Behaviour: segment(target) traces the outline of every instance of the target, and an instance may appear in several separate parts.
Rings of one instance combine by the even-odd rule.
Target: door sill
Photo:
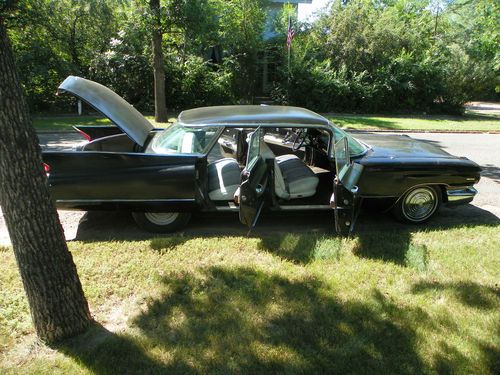
[[[316,210],[331,210],[331,209],[330,205],[281,205],[283,206],[279,206],[278,210],[285,211],[297,211]]]
[[[239,210],[239,206],[236,206],[234,202],[230,201],[226,204],[228,205],[216,206],[215,209],[216,211],[221,212],[238,212]]]

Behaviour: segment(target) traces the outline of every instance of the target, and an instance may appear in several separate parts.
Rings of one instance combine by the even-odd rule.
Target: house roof
[[[269,125],[277,124],[304,125],[320,125],[325,126],[329,125],[329,121],[322,116],[304,108],[288,106],[270,106],[248,105],[235,105],[233,106],[218,106],[197,108],[183,111],[178,118],[178,122],[187,125],[248,125],[252,124]]]

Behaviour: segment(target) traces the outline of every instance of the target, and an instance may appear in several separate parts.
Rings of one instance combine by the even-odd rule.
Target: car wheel
[[[441,193],[437,188],[430,186],[420,186],[412,189],[405,193],[397,202],[393,209],[393,213],[398,220],[405,222],[417,224],[423,223],[429,220],[436,212],[441,202]]]
[[[150,232],[159,233],[169,233],[180,229],[186,225],[191,217],[191,213],[169,212],[158,213],[152,212],[134,212],[132,215],[135,221],[140,228]]]

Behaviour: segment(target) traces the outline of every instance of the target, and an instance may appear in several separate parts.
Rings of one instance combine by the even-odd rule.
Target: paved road
[[[427,229],[459,226],[463,225],[500,224],[500,134],[457,134],[409,133],[411,137],[435,144],[453,154],[459,156],[465,156],[475,161],[483,167],[482,179],[477,186],[479,193],[473,203],[452,209],[444,208],[440,211],[439,215],[426,225]],[[128,215],[113,213],[87,213],[72,211],[60,211],[59,214],[68,240],[75,239],[85,241],[115,239],[143,239],[152,238],[151,234],[139,230]],[[333,233],[333,220],[331,212],[322,214],[300,215],[281,214],[263,215],[252,235],[258,236],[264,234],[290,232],[310,232]],[[194,235],[246,235],[246,230],[238,221],[237,214],[198,214],[194,218],[184,233]],[[392,228],[398,228],[402,230],[415,230],[415,227],[407,226],[395,222],[388,214],[384,215],[362,212],[358,220],[357,227],[358,232]],[[79,134],[40,134],[40,141],[44,150],[70,150],[73,144],[82,140]],[[0,244],[9,243],[9,238],[2,215],[0,210]]]

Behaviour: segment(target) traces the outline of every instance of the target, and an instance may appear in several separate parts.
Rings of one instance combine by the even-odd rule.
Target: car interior
[[[273,178],[271,183],[273,198],[279,206],[319,205],[328,206],[333,187],[333,179],[335,174],[329,162],[328,155],[330,137],[327,131],[310,128],[260,128],[263,134],[256,145],[249,145],[257,149],[249,151],[248,137],[254,132],[256,128],[226,128],[208,155],[208,190],[209,198],[217,205],[223,205],[231,201],[238,201],[239,188],[242,171],[248,166],[247,161],[248,155],[258,153],[270,167]]]

